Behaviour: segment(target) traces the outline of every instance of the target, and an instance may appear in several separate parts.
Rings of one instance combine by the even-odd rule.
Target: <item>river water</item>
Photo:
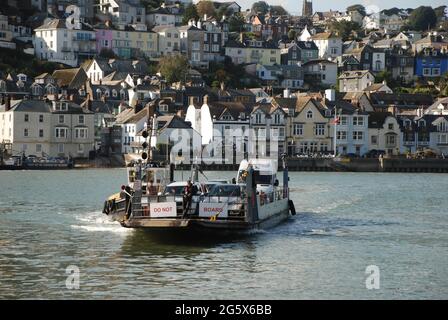
[[[126,178],[125,169],[45,171],[0,171],[0,298],[89,299],[400,299],[448,299],[448,175],[440,174],[344,173],[291,173],[291,194],[298,214],[278,227],[258,232],[243,238],[184,240],[155,238],[146,232],[125,229],[107,219],[101,212],[104,198],[117,191]],[[80,285],[78,290],[67,290],[65,268],[75,265],[80,271]],[[375,265],[379,270],[379,289],[366,289],[366,266]],[[232,178],[233,172],[208,172],[209,178]]]

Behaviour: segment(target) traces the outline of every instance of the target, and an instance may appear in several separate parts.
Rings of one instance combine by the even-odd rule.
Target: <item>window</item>
[[[347,132],[345,131],[338,131],[337,134],[337,140],[347,140]]]
[[[340,121],[341,119],[340,124],[341,125],[347,125],[347,117],[345,116],[341,116]]]
[[[44,137],[44,130],[43,129],[39,129],[39,136],[40,138]]]
[[[423,68],[423,75],[425,76],[429,76],[431,73],[431,69],[429,68]]]
[[[447,122],[440,122],[437,126],[439,132],[446,132],[448,131],[448,127]]]
[[[353,140],[363,140],[363,132],[361,131],[354,131],[353,134]]]
[[[59,115],[59,123],[64,123],[65,121],[65,116],[63,115]]]
[[[440,76],[440,68],[433,68],[432,71],[432,75],[435,76]]]
[[[78,120],[79,124],[84,124],[85,122],[84,123],[85,120],[84,115],[79,115],[79,119]]]
[[[29,135],[29,131],[26,127],[24,130],[24,135],[23,133],[24,137],[28,137]]]
[[[58,144],[58,152],[60,153],[64,153],[64,144],[60,144],[62,143]]]
[[[42,115],[39,115],[39,122],[42,123],[44,122],[44,115],[40,114]]]
[[[387,135],[386,138],[386,145],[393,146],[395,145],[396,141],[395,137],[396,138],[394,135]]]
[[[55,137],[58,138],[67,138],[68,136],[68,129],[66,128],[55,128]]]
[[[328,150],[328,144],[326,143],[321,143],[320,146],[320,152],[327,152]]]
[[[192,44],[192,50],[200,50],[200,45],[199,41],[193,41]]]
[[[303,124],[294,124],[293,129],[293,135],[303,135]]]
[[[274,123],[276,124],[280,124],[281,122],[281,115],[277,113],[277,114],[274,115]]]
[[[82,144],[78,144],[78,153],[84,153],[84,145]]]
[[[306,118],[308,119],[312,119],[313,117],[313,113],[310,109],[306,114]]]
[[[388,125],[388,129],[390,130],[394,130],[394,124],[393,123],[389,123]]]
[[[378,143],[378,136],[374,135],[372,136],[371,137],[371,144],[373,145],[377,145]]]
[[[437,143],[440,144],[448,144],[448,135],[446,134],[439,134],[438,137]]]
[[[37,153],[42,152],[42,145],[40,144],[36,144],[36,152],[39,152]]]
[[[255,116],[255,123],[260,124],[262,121],[262,117],[261,113],[257,113]]]
[[[316,124],[315,131],[315,135],[318,136],[324,136],[325,134],[325,124]]]
[[[29,116],[30,115],[26,114],[24,116],[24,122],[29,122]]]
[[[78,139],[83,139],[87,138],[88,129],[86,128],[76,128],[75,131],[75,138]]]
[[[356,126],[363,126],[364,124],[364,118],[361,116],[354,116],[353,119],[353,125]]]

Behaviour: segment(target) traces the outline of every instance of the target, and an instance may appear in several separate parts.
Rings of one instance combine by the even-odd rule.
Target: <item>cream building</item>
[[[24,153],[25,155],[46,156],[54,157],[61,156],[65,157],[70,156],[74,158],[85,158],[89,156],[89,151],[93,150],[94,146],[94,113],[82,108],[77,104],[67,101],[55,101],[49,102],[42,100],[19,100],[7,102],[0,107],[0,141],[9,141],[12,145],[12,154],[16,155]]]

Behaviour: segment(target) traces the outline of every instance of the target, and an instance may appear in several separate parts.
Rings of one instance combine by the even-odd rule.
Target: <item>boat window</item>
[[[167,195],[173,195],[178,196],[182,195],[185,187],[183,186],[167,186],[165,189],[164,194]]]
[[[241,195],[241,191],[239,186],[220,185],[216,185],[211,188],[209,195],[212,196],[224,196],[231,197],[229,196],[236,197],[240,197]]]
[[[254,173],[256,184],[271,184],[273,180],[272,177],[272,175],[260,175],[259,171],[255,171]]]

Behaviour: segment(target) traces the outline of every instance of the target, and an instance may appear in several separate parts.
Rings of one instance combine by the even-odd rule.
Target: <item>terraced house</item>
[[[42,100],[23,100],[9,101],[8,98],[0,108],[0,141],[9,140],[12,144],[12,152],[14,155],[19,154],[56,157],[59,156],[78,158],[85,158],[89,156],[89,152],[94,149],[94,113],[72,102],[63,100],[50,102]]]
[[[225,54],[230,57],[235,64],[239,64],[246,63],[250,64],[252,63],[264,65],[272,65],[281,63],[281,50],[276,44],[272,42],[253,40],[248,40],[243,44],[233,41],[229,41],[225,47]]]

